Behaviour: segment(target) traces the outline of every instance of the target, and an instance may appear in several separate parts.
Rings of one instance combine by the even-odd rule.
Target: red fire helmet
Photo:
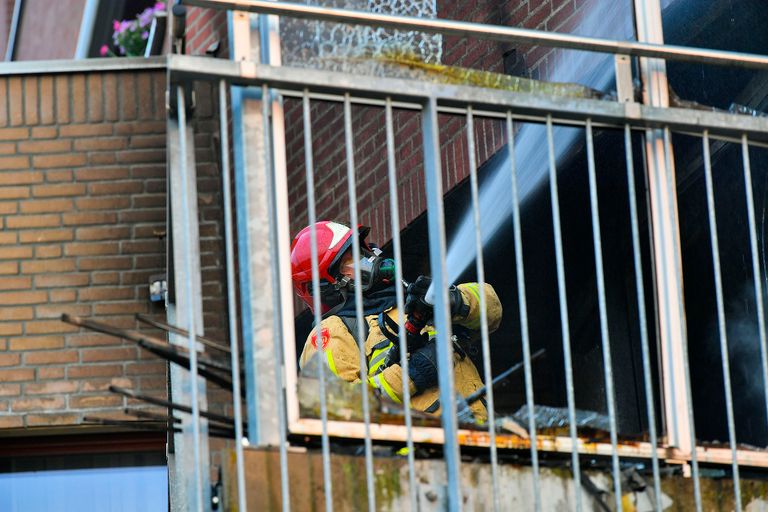
[[[318,271],[322,289],[325,284],[335,284],[338,279],[338,266],[343,255],[352,245],[352,230],[347,226],[331,221],[320,221],[315,224],[317,243]],[[297,295],[313,310],[312,282],[311,241],[311,226],[307,226],[298,233],[292,242],[291,251],[291,266],[293,282]],[[325,293],[321,293],[322,313],[324,314],[347,298],[344,290],[331,289]],[[358,232],[362,248],[370,250],[369,246],[364,242],[371,228],[360,226]]]

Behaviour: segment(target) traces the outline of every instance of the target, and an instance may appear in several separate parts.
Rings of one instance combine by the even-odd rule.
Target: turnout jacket
[[[378,314],[365,316],[368,334],[365,343],[368,383],[379,389],[397,403],[402,403],[403,391],[402,370],[399,357],[395,363],[384,367],[388,352],[395,346],[384,334],[379,326]],[[330,370],[340,378],[352,383],[360,382],[360,360],[358,344],[342,319],[337,316],[331,316],[321,321],[322,346],[325,350],[325,359]],[[456,392],[465,397],[484,385],[477,369],[469,357],[454,350],[454,372]],[[478,283],[465,283],[457,286],[469,311],[465,318],[454,318],[453,324],[464,327],[479,336],[480,324],[480,287]],[[436,385],[414,396],[415,388],[413,382],[408,379],[411,396],[411,406],[415,409],[435,414],[440,414],[439,390]],[[486,282],[484,290],[489,333],[498,329],[502,314],[502,308],[494,288]],[[302,368],[318,350],[317,331],[313,328],[305,343],[299,363]],[[478,401],[470,406],[477,422],[485,422],[487,414],[483,401]],[[388,309],[385,313],[397,323],[398,317],[397,307]],[[424,329],[430,336],[434,336],[434,326],[428,326]]]

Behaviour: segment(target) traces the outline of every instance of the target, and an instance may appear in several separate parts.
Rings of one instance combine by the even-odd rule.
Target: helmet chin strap
[[[343,276],[336,281],[333,286],[342,296],[342,300],[336,305],[322,315],[322,318],[326,318],[332,316],[342,308],[343,308],[347,300],[349,291],[353,289],[352,281],[348,276]]]

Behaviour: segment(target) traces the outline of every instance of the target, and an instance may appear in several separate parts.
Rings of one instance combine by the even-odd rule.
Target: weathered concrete
[[[247,491],[249,511],[278,511],[281,507],[279,453],[275,450],[247,449],[245,453]],[[320,511],[324,509],[322,458],[318,451],[297,448],[288,454],[292,511]],[[332,454],[331,461],[334,511],[364,511],[367,507],[366,494],[365,459],[360,456]],[[403,512],[409,508],[408,466],[405,457],[376,457],[375,462],[376,510]],[[502,510],[533,510],[533,491],[531,467],[505,464],[499,470]],[[442,460],[416,460],[419,510],[424,511],[445,510],[445,468]],[[465,511],[485,511],[493,508],[490,464],[482,463],[465,463],[461,465]],[[566,468],[542,468],[540,476],[543,511],[567,511],[573,509],[573,479]],[[679,476],[664,476],[662,483],[662,501],[665,511],[693,511],[693,480]],[[734,509],[732,481],[728,479],[702,478],[701,483],[705,511],[729,511]],[[610,474],[598,471],[584,472],[600,492],[603,504],[597,503],[596,498],[583,488],[584,510],[615,510]],[[743,502],[748,511],[768,511],[768,481],[743,479],[741,487]],[[653,511],[654,497],[650,477],[646,477],[647,488],[631,492],[630,485],[623,485],[628,492],[623,497],[624,511]],[[235,496],[234,462],[232,458],[225,474],[226,498]],[[226,510],[236,510],[226,502]]]

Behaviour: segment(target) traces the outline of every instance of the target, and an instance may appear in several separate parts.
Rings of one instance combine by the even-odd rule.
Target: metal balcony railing
[[[661,495],[660,461],[691,466],[696,506],[701,511],[699,463],[730,464],[737,510],[741,508],[739,482],[740,466],[768,467],[766,454],[739,447],[736,431],[717,224],[711,155],[712,140],[741,150],[750,258],[764,384],[768,379],[763,299],[749,149],[763,147],[768,139],[768,118],[633,102],[619,79],[619,95],[625,102],[519,94],[481,88],[278,66],[275,15],[412,30],[638,57],[768,69],[768,56],[600,39],[472,23],[409,18],[267,1],[187,0],[183,4],[260,13],[260,62],[251,55],[249,16],[233,13],[234,61],[172,55],[167,62],[177,102],[180,145],[171,147],[172,174],[182,195],[187,189],[189,137],[185,132],[184,84],[197,80],[217,81],[220,87],[224,192],[230,191],[227,92],[231,92],[237,209],[233,218],[231,197],[225,197],[232,343],[233,386],[239,387],[237,324],[242,321],[249,443],[280,446],[283,509],[290,509],[287,448],[288,433],[321,437],[326,508],[332,509],[333,486],[330,471],[331,437],[364,439],[368,509],[375,510],[373,443],[378,440],[407,442],[411,494],[415,492],[414,443],[443,443],[448,482],[447,501],[451,510],[461,509],[459,444],[489,447],[494,497],[499,495],[498,450],[530,450],[536,509],[544,507],[538,477],[540,452],[570,452],[577,510],[582,509],[580,453],[609,457],[617,510],[622,510],[621,459],[648,458],[652,464],[656,497]],[[344,147],[346,176],[338,185],[348,198],[349,225],[357,225],[360,217],[356,176],[353,112],[363,106],[384,120],[386,169],[393,256],[402,282],[402,249],[393,112],[409,112],[419,117],[418,142],[423,155],[430,268],[437,295],[434,308],[442,411],[440,427],[413,427],[406,384],[403,426],[373,421],[371,391],[362,387],[361,421],[349,422],[329,419],[326,373],[319,371],[319,418],[300,414],[293,303],[288,254],[290,231],[285,135],[289,128],[303,137],[307,221],[312,225],[317,219],[312,112],[318,102],[336,104],[344,127],[336,140]],[[524,371],[525,399],[529,411],[536,410],[531,355],[538,342],[530,338],[528,301],[541,283],[531,282],[526,267],[543,263],[526,261],[521,208],[520,162],[516,160],[514,136],[524,126],[540,126],[536,143],[546,148],[544,186],[548,188],[554,269],[568,436],[538,433],[534,414],[528,414],[528,439],[489,428],[471,431],[458,423],[452,371],[453,349],[447,290],[453,279],[447,268],[440,116],[460,119],[467,155],[476,280],[483,286],[485,274],[475,123],[488,121],[500,124],[508,144],[505,172],[509,178],[508,201],[513,223],[514,271]],[[707,447],[697,444],[685,323],[678,211],[672,148],[673,133],[700,138],[704,177],[729,448]],[[571,191],[562,189],[555,144],[557,127],[567,127],[583,142],[595,291],[598,312],[604,411],[608,426],[608,441],[592,443],[578,433],[569,287],[570,276],[593,269],[567,268],[565,218],[560,206]],[[601,174],[596,155],[596,133],[618,142],[626,176],[626,211],[636,307],[632,320],[639,330],[647,441],[625,442],[618,424],[615,384],[618,369],[614,361],[606,286],[605,221],[601,219]],[[175,256],[179,280],[193,296],[193,261],[182,261],[195,253],[189,239],[180,239]],[[494,375],[486,314],[481,315],[482,380],[489,383]],[[243,418],[235,399],[240,507],[245,508],[242,456]],[[282,111],[289,100],[301,106],[300,126],[289,126]],[[242,308],[235,310],[235,218]],[[652,266],[644,265],[642,232],[652,235]],[[192,394],[194,447],[201,441],[200,417]],[[644,162],[649,200],[635,188]],[[494,392],[488,388],[488,425],[495,425]],[[408,364],[401,317],[400,339],[403,368]],[[355,298],[359,326],[362,322],[362,296],[358,288]],[[193,326],[196,313],[190,301],[186,320]],[[619,59],[619,74],[628,71],[629,59]],[[361,360],[360,380],[367,381],[366,360]],[[403,291],[398,286],[397,309],[403,311]],[[320,340],[320,315],[316,306],[314,322]],[[189,331],[190,349],[194,348],[194,328]],[[196,374],[196,360],[191,356],[190,369]],[[316,271],[313,290],[320,290]],[[355,238],[354,253],[361,251]]]

